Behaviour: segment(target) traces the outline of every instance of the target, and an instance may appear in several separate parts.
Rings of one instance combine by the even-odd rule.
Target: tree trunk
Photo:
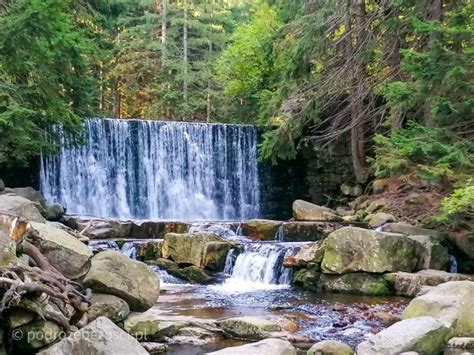
[[[210,96],[211,90],[211,81],[210,76],[209,74],[207,89],[207,104],[206,121],[208,124],[211,120],[211,94]],[[209,39],[209,58],[211,58],[213,48],[212,45],[212,43]]]
[[[161,22],[161,41],[162,47],[161,58],[162,64],[161,62],[162,68],[166,59],[166,48],[167,28],[167,8],[168,10],[167,0],[162,0],[161,9],[161,13],[162,17]]]
[[[121,118],[121,101],[120,84],[120,80],[117,80],[115,84],[114,91],[115,97],[113,111],[114,118]]]
[[[183,66],[184,70],[183,85],[183,96],[185,107],[185,113],[187,116],[188,102],[188,17],[187,0],[184,0],[184,13],[183,36]]]
[[[351,11],[347,11],[346,19],[345,23],[349,32],[347,44],[347,53],[353,72],[352,86],[350,96],[351,136],[351,148],[354,172],[357,182],[364,183],[367,178],[367,173],[365,147],[365,123],[364,110],[366,98],[365,82],[366,72],[364,63],[358,58],[356,58],[356,53],[360,53],[364,50],[367,38],[366,37],[365,21],[366,19],[365,0],[353,0],[352,5],[355,18],[355,29],[351,28]],[[352,33],[353,29],[355,33],[355,39],[356,47],[353,46]],[[348,0],[348,6],[352,2]]]

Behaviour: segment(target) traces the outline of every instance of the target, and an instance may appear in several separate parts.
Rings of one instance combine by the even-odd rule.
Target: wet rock
[[[452,336],[465,337],[474,336],[474,296],[474,282],[470,281],[451,281],[437,286],[433,288],[426,293],[412,300],[402,315],[403,320],[423,316],[430,316],[441,322],[450,329]]]
[[[342,218],[336,214],[334,210],[301,200],[296,200],[293,204],[293,217],[298,221],[342,221]]]
[[[91,300],[92,304],[88,309],[87,313],[88,321],[90,322],[102,316],[107,318],[116,323],[120,322],[126,318],[130,312],[129,305],[122,299],[112,295],[94,293]]]
[[[360,294],[376,296],[389,295],[395,292],[388,282],[384,279],[383,275],[372,274],[368,273],[347,273],[349,274],[337,275],[321,274],[320,281],[322,288],[328,291],[355,294]]]
[[[141,342],[141,344],[146,351],[151,355],[159,354],[164,353],[168,350],[168,346],[166,344],[155,342]]]
[[[208,353],[208,355],[247,355],[251,354],[266,355],[295,355],[297,354],[296,350],[290,342],[284,340],[278,339],[267,339],[254,343],[233,347],[226,348],[212,353]]]
[[[252,219],[254,220],[249,220],[242,223],[242,234],[247,237],[257,240],[270,241],[274,240],[279,227],[281,226],[283,222],[279,221],[260,219]]]
[[[155,260],[162,257],[161,252],[163,241],[159,240],[151,240],[144,243],[139,243],[137,249],[137,255],[138,259],[142,261]]]
[[[401,316],[389,312],[385,312],[381,311],[382,312],[378,312],[374,313],[374,317],[380,320],[383,325],[387,327],[391,326],[397,322],[401,321]]]
[[[114,295],[126,301],[132,310],[137,311],[143,311],[148,309],[153,306],[158,298],[160,290],[160,285],[158,277],[146,264],[138,261],[132,260],[118,252],[110,251],[105,251],[95,255],[92,259],[90,271],[86,275],[83,281],[84,285],[97,292]]]
[[[58,204],[50,204],[52,205],[47,205],[46,210],[46,219],[49,221],[59,221],[61,218],[65,213],[64,207],[62,205]]]
[[[6,267],[13,264],[17,263],[16,250],[16,245],[15,241],[10,238],[9,236],[2,232],[0,232],[0,267]]]
[[[198,346],[201,346],[212,342],[216,342],[218,339],[215,332],[210,331],[199,327],[185,327],[178,330],[178,334],[174,336],[170,339],[170,344],[190,344]]]
[[[78,331],[73,333],[56,344],[38,353],[41,355],[60,355],[69,354],[73,355],[94,354],[124,354],[145,355],[149,353],[142,347],[138,341],[123,331],[110,320],[105,317],[100,317],[91,323]]]
[[[34,234],[38,244],[38,247],[51,264],[65,276],[72,279],[76,279],[85,275],[89,270],[92,253],[86,245],[70,234],[49,224],[31,222],[30,225],[31,226],[30,233]]]
[[[326,238],[329,234],[338,229],[342,227],[342,225],[338,223],[332,222],[300,222],[285,222],[281,227],[281,232],[285,241],[290,242],[317,241]]]
[[[216,272],[220,272],[224,270],[225,262],[228,254],[230,250],[234,245],[227,242],[223,242],[217,241],[215,242],[209,242],[205,244],[204,251],[204,257],[202,263],[204,268],[211,271]]]
[[[324,273],[338,273],[338,274],[362,271],[376,273],[380,273],[398,271],[411,271],[415,270],[419,263],[423,249],[421,245],[415,241],[405,236],[378,232],[355,227],[344,227],[330,234],[325,241],[325,254],[321,265]]]
[[[389,222],[395,222],[397,221],[396,217],[395,217],[391,214],[381,212],[377,212],[377,213],[367,215],[364,219],[364,222],[368,223],[368,225],[372,228],[377,228]]]
[[[307,351],[307,355],[353,355],[354,353],[351,347],[346,344],[339,341],[331,340],[325,340],[315,344]]]
[[[264,318],[247,316],[243,317],[230,318],[222,320],[217,323],[222,329],[233,337],[240,339],[261,339],[265,337],[268,332],[277,332],[282,330],[280,325],[276,321],[272,321]]]
[[[394,355],[409,351],[419,352],[422,354],[437,354],[441,353],[449,336],[449,331],[443,324],[432,317],[424,316],[405,320],[398,322],[376,334],[360,344],[357,348],[357,354],[370,355]]]
[[[454,337],[448,341],[444,355],[451,355],[474,354],[474,337]]]
[[[202,267],[204,266],[205,252],[207,248],[207,243],[212,242],[220,242],[224,243],[227,241],[217,235],[212,233],[198,232],[200,233],[189,233],[183,234],[169,233],[165,235],[162,250],[162,254],[163,258],[172,260],[178,264],[191,265]]]
[[[207,284],[213,280],[203,269],[195,266],[180,268],[178,264],[170,260],[160,258],[155,263],[160,269],[165,270],[171,275],[181,279],[192,283],[203,284]]]
[[[303,288],[303,289],[316,291],[319,286],[320,275],[319,268],[316,264],[313,268],[305,268],[293,271],[293,275],[292,280],[293,285]]]
[[[439,243],[434,237],[426,235],[416,235],[414,236],[407,236],[411,239],[416,241],[422,245],[424,250],[419,264],[418,269],[427,269],[442,270],[446,270],[449,262],[449,256],[448,249]]]
[[[52,343],[59,337],[62,331],[61,327],[54,322],[42,320],[37,320],[22,326],[15,329],[12,334],[17,334],[13,337],[13,343],[16,348],[28,351],[39,349]]]
[[[419,227],[403,222],[399,222],[395,223],[388,223],[382,226],[382,231],[387,232],[393,233],[397,233],[409,236],[416,235],[427,235],[432,237],[438,241],[442,241],[446,238],[443,233],[437,231]]]
[[[151,310],[143,313],[137,313],[133,312],[124,320],[124,330],[131,335],[140,339],[164,341],[165,339],[174,337],[179,335],[182,329],[188,328],[188,331],[181,332],[182,336],[189,336],[191,333],[190,327],[195,332],[197,332],[196,328],[202,329],[207,334],[213,333],[215,335],[220,335],[222,333],[220,329],[216,328],[213,322],[192,317],[180,316],[171,316],[161,315]]]
[[[285,267],[298,268],[306,267],[309,263],[321,263],[324,255],[324,245],[321,240],[313,243],[302,246],[295,255],[289,256],[285,258],[283,264]]]
[[[45,220],[40,211],[35,203],[25,198],[20,196],[10,195],[0,195],[0,212],[2,212],[24,218],[29,221],[44,223]]]

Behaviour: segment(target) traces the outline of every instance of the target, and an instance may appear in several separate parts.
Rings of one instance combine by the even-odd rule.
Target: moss
[[[117,239],[115,242],[119,249],[121,249],[125,243],[127,241],[123,239]]]

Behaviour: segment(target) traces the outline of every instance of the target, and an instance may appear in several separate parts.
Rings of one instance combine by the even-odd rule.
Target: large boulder
[[[342,227],[342,225],[338,223],[334,222],[311,222],[291,221],[289,222],[285,222],[280,228],[282,237],[284,241],[291,242],[313,241],[317,241],[326,238],[329,234]]]
[[[260,339],[265,338],[268,332],[277,332],[282,330],[280,325],[275,321],[270,320],[263,318],[248,316],[242,317],[230,318],[219,321],[218,324],[223,330],[235,338],[242,339]]]
[[[427,235],[416,235],[407,237],[418,242],[423,246],[423,250],[422,257],[418,266],[418,269],[425,269],[446,270],[447,266],[449,262],[449,256],[448,249],[439,243],[438,240],[431,236]]]
[[[307,355],[353,355],[354,353],[351,347],[346,344],[339,341],[333,340],[325,340],[315,344],[307,351]]]
[[[302,200],[295,200],[293,203],[293,217],[298,221],[342,221],[341,217],[337,215],[335,211],[329,208],[321,206]]]
[[[47,206],[46,202],[42,194],[38,191],[31,187],[22,187],[20,188],[8,188],[6,191],[25,198],[33,202],[39,206],[39,208],[45,210]]]
[[[91,300],[92,304],[87,311],[87,320],[90,322],[100,317],[106,317],[116,323],[120,322],[126,318],[130,312],[129,305],[122,299],[112,295],[93,293]]]
[[[39,352],[40,355],[62,355],[66,354],[75,355],[81,355],[88,354],[92,355],[119,354],[148,355],[148,353],[140,344],[136,339],[126,333],[106,317],[99,317],[94,321],[78,331],[73,333],[66,338],[46,349]]]
[[[438,354],[442,353],[444,347],[449,337],[449,329],[445,327],[442,323],[431,317],[424,316],[405,320],[396,323],[358,345],[357,350],[357,354],[366,355],[394,355],[409,351],[413,351],[425,355]]]
[[[53,204],[47,205],[46,210],[46,216],[47,220],[52,221],[59,221],[64,214],[65,214],[65,210],[63,206],[57,203]]]
[[[15,241],[11,239],[8,235],[0,231],[0,267],[6,267],[17,262],[16,254],[16,245]]]
[[[45,220],[40,211],[35,203],[25,198],[20,196],[10,195],[0,195],[0,212],[2,212],[24,218],[29,221],[36,222],[44,223]]]
[[[217,242],[226,243],[226,240],[213,233],[197,232],[199,233],[187,233],[185,234],[169,233],[165,235],[162,247],[162,257],[166,259],[170,259],[179,264],[184,265],[193,265],[199,267],[204,267],[206,257],[205,253],[207,249],[207,244],[211,242]]]
[[[252,219],[254,220],[249,220],[242,223],[242,234],[247,237],[257,240],[263,240],[268,241],[275,240],[276,235],[279,228],[283,222],[279,221],[260,219]]]
[[[254,343],[233,347],[226,348],[221,350],[206,354],[211,355],[247,355],[251,354],[266,355],[295,355],[297,354],[296,350],[291,343],[285,340],[279,339],[267,339]]]
[[[73,236],[66,232],[51,225],[42,223],[30,222],[30,233],[35,236],[38,246],[42,253],[54,267],[58,270],[65,276],[72,279],[76,279],[82,277],[89,271],[92,254],[91,250],[83,243]]]
[[[386,281],[382,275],[366,273],[349,273],[347,274],[339,275],[321,274],[320,281],[322,288],[327,291],[336,292],[355,294],[359,294],[376,296],[389,295],[395,293],[389,282]]]
[[[468,336],[474,336],[474,282],[470,281],[451,281],[432,288],[426,293],[412,300],[403,313],[403,319],[408,319],[423,316],[430,316],[438,320],[451,330],[453,336],[463,337]]]
[[[160,285],[158,276],[144,263],[130,259],[121,253],[113,251],[104,251],[96,255],[92,258],[91,267],[83,280],[83,284],[95,291],[102,293],[114,295],[126,301],[129,305],[131,310],[138,311],[144,311],[152,307],[158,298],[160,290]]]
[[[325,241],[325,252],[322,264],[322,270],[326,273],[336,273],[338,274],[365,271],[363,272],[379,273],[401,271],[411,272],[417,268],[423,248],[419,243],[405,236],[384,233],[353,227],[344,227],[330,234]]]
[[[454,244],[460,252],[469,258],[474,260],[474,227],[470,230],[466,230],[459,233],[451,233],[448,237],[452,244]]]
[[[400,272],[392,274],[386,274],[385,279],[392,283],[397,295],[412,297],[416,296],[425,289],[429,287],[433,287],[451,281],[462,281],[467,280],[474,281],[474,275],[469,275],[453,273],[437,270],[422,270],[416,273],[410,273]]]

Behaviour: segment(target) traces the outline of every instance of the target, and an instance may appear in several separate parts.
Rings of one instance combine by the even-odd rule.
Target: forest
[[[208,122],[248,123],[267,127],[259,152],[261,160],[280,161],[295,158],[304,147],[317,151],[329,150],[339,142],[347,142],[352,154],[354,182],[365,184],[372,178],[416,177],[445,192],[439,219],[445,222],[471,221],[474,212],[473,25],[473,2],[464,0],[255,0],[192,1],[188,0],[1,0],[0,6],[0,163],[4,166],[24,164],[42,152],[54,151],[62,144],[61,135],[67,133],[70,142],[80,143],[81,121],[89,117],[135,118]]]

